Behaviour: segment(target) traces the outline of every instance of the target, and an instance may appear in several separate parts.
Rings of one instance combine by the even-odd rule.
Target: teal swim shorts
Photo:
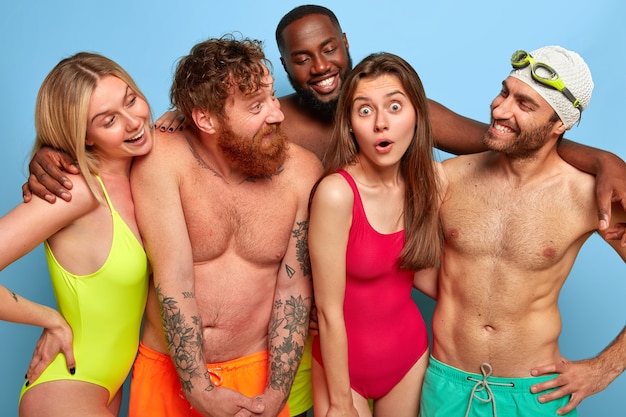
[[[431,356],[423,384],[420,411],[420,417],[508,417],[512,416],[521,417],[529,417],[556,416],[556,410],[568,404],[569,396],[542,404],[537,399],[540,394],[533,394],[530,390],[532,385],[555,378],[555,375],[523,378],[511,378],[491,377],[491,365],[483,364],[482,369],[483,375],[465,372],[446,365]],[[565,415],[569,417],[576,417],[578,412],[574,410]]]

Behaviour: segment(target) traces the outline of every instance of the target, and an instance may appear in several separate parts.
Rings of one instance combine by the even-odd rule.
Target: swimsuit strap
[[[95,174],[94,176],[97,180],[101,186],[102,191],[112,214],[116,214],[116,211],[111,201],[105,186],[102,179],[98,176],[100,175]]]

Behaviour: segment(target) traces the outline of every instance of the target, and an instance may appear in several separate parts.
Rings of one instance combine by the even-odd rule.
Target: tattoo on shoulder
[[[205,375],[205,380],[210,381],[208,377],[206,368],[203,364],[201,365],[195,352],[202,349],[202,338],[200,332],[196,330],[199,326],[201,329],[201,319],[196,316],[191,317],[191,323],[187,323],[185,317],[181,312],[177,301],[172,297],[168,297],[163,294],[159,285],[156,288],[157,295],[160,302],[162,321],[168,348],[172,354],[172,358],[180,379],[182,387],[185,392],[190,392],[193,387],[192,378],[196,376]],[[212,390],[214,387],[210,383],[206,390]]]
[[[307,237],[308,239],[308,221],[303,221],[301,222],[297,222],[297,228],[292,231],[292,235],[296,240],[296,247],[297,259],[299,263],[304,276],[311,276],[311,269]],[[290,278],[294,275],[290,275],[289,274]]]
[[[269,336],[270,342],[270,361],[271,375],[270,384],[271,388],[287,394],[289,391],[301,360],[308,331],[310,309],[312,304],[312,298],[291,297],[284,302],[277,300],[274,305],[274,313],[271,320]],[[282,344],[276,345],[274,340],[283,336]]]

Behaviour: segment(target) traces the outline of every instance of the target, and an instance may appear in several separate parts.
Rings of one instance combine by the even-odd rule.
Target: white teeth
[[[133,141],[137,140],[143,136],[145,131],[145,129],[141,129],[143,130],[136,136],[130,139],[127,140],[129,141]]]
[[[334,77],[331,77],[316,83],[318,86],[325,87],[329,86],[333,83],[334,79]]]
[[[498,124],[494,124],[494,129],[501,133],[508,133],[512,132],[512,130],[504,126],[502,126]]]

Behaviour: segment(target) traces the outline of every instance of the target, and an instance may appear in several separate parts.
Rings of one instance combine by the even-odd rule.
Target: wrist
[[[274,389],[269,386],[267,386],[263,394],[263,401],[265,404],[265,410],[275,410],[277,415],[284,407],[287,402],[289,392],[283,392],[279,390]]]
[[[47,319],[47,323],[44,327],[51,331],[55,331],[62,330],[70,328],[69,324],[67,322],[63,316],[56,310],[50,307],[46,307],[47,312],[44,314]]]
[[[330,392],[329,399],[331,405],[335,408],[344,410],[349,409],[353,407],[353,401],[351,389],[340,392]]]

